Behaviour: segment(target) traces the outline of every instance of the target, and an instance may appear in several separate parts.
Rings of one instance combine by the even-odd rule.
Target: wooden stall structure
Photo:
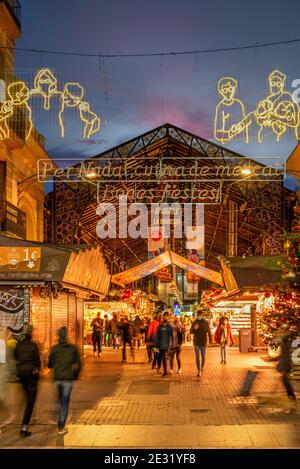
[[[56,246],[35,242],[31,242],[0,236],[0,297],[2,301],[0,305],[0,323],[5,326],[11,325],[17,334],[21,332],[23,324],[30,321],[34,327],[34,338],[39,342],[45,361],[50,348],[57,340],[57,331],[62,326],[67,326],[69,339],[83,349],[84,300],[91,297],[102,299],[107,295],[110,281],[110,275],[103,255],[99,246],[80,245],[76,246]],[[24,294],[29,294],[30,304],[29,314],[25,316],[24,299]],[[8,302],[10,306],[10,312],[7,308]],[[16,312],[12,310],[15,303]]]

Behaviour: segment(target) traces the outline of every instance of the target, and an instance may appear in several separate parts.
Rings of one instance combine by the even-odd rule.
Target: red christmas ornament
[[[265,298],[270,298],[271,297],[271,293],[267,292],[266,294],[265,292]]]

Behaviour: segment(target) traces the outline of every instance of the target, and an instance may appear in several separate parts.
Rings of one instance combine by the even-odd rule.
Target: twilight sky
[[[284,45],[245,51],[237,51],[198,55],[142,58],[105,59],[100,66],[98,58],[80,58],[23,52],[16,52],[16,73],[30,73],[42,66],[53,69],[62,84],[67,81],[77,81],[83,84],[86,90],[86,98],[92,107],[107,123],[99,134],[92,137],[93,142],[82,143],[77,132],[70,133],[61,141],[47,119],[42,118],[34,124],[47,138],[47,150],[53,156],[93,156],[128,139],[168,122],[213,141],[213,123],[215,108],[218,102],[217,81],[224,76],[232,76],[239,81],[238,96],[245,103],[246,111],[254,110],[258,101],[267,96],[268,88],[267,77],[272,70],[278,69],[287,75],[286,89],[292,91],[291,84],[294,79],[300,78],[300,42],[293,45]],[[94,53],[139,53],[166,52],[235,46],[299,38],[299,0],[253,0],[246,2],[239,0],[101,0],[22,0],[22,37],[17,43],[18,47]],[[287,157],[296,145],[295,137],[292,132],[276,144],[273,134],[269,136],[262,145],[254,141],[257,135],[254,131],[250,133],[251,143],[247,145],[241,138],[227,146],[249,157],[278,155]]]

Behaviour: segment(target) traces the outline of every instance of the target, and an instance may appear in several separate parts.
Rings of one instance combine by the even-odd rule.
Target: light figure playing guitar
[[[299,106],[293,101],[292,94],[284,90],[286,78],[286,75],[275,69],[268,77],[270,92],[269,96],[259,102],[257,108],[254,112],[255,120],[259,127],[258,136],[258,142],[262,143],[265,129],[271,129],[276,135],[276,140],[279,141],[288,128],[293,128],[297,139],[298,139],[299,113]]]

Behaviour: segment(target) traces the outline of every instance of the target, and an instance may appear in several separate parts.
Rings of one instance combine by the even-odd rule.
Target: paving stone
[[[108,447],[182,447],[218,448],[223,447],[300,447],[299,414],[287,414],[266,408],[258,412],[255,394],[285,393],[281,379],[272,362],[267,362],[266,358],[250,353],[241,354],[237,349],[231,349],[226,367],[220,364],[219,347],[208,347],[205,370],[201,378],[197,379],[193,347],[184,345],[182,353],[182,375],[174,374],[165,379],[156,373],[146,361],[146,352],[144,348],[137,352],[135,365],[120,365],[121,353],[104,349],[104,358],[86,356],[81,378],[76,382],[72,395],[67,424],[71,431],[62,438],[57,435],[56,425],[58,414],[55,386],[50,373],[40,380],[38,397],[31,426],[34,435],[24,441],[18,434],[24,408],[24,401],[20,385],[15,383],[10,384],[10,403],[15,413],[13,424],[6,427],[0,436],[0,446],[7,447]],[[248,369],[256,368],[259,372],[250,397],[240,397],[239,392]],[[300,390],[298,382],[296,389]]]

